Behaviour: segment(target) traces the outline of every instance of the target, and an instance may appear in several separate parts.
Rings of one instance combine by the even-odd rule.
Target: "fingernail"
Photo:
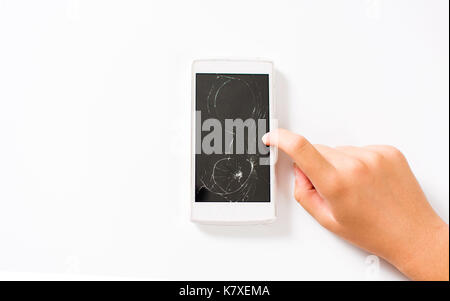
[[[269,136],[269,133],[265,133],[267,134],[264,134],[262,138],[261,138],[263,142],[263,143],[267,145]]]
[[[297,163],[293,163],[294,168],[294,172],[295,176],[298,176],[299,174],[299,169],[297,165],[295,164]]]

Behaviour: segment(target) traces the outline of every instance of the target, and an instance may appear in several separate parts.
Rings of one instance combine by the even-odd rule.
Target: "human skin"
[[[363,147],[346,146],[334,148],[322,145],[313,145],[302,136],[283,129],[279,129],[266,134],[263,138],[264,144],[276,146],[290,156],[294,162],[295,186],[294,197],[322,226],[355,245],[387,260],[409,278],[415,280],[449,280],[449,227],[435,212],[429,204],[406,159],[400,151],[391,146],[376,145]]]

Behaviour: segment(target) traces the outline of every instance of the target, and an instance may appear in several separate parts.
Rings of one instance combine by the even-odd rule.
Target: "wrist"
[[[419,225],[418,229],[410,232],[409,239],[405,240],[402,245],[391,258],[390,262],[400,270],[404,274],[413,280],[448,280],[449,276],[449,226],[438,217],[435,220],[425,225]]]

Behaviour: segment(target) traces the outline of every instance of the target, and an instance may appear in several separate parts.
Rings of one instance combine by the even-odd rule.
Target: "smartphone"
[[[273,63],[269,61],[249,60],[195,60],[192,65],[192,121],[191,202],[191,221],[212,224],[259,224],[273,222],[276,218],[274,168],[276,152],[274,148],[265,146],[261,139],[264,134],[275,128],[273,113],[274,104],[273,91]]]

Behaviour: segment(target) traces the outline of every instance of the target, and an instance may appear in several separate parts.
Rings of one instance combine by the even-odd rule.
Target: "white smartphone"
[[[210,224],[259,224],[272,222],[276,219],[274,165],[276,157],[275,149],[264,145],[261,139],[264,134],[275,127],[273,88],[273,63],[269,61],[249,60],[195,60],[192,65],[192,121],[191,202],[191,221]]]

